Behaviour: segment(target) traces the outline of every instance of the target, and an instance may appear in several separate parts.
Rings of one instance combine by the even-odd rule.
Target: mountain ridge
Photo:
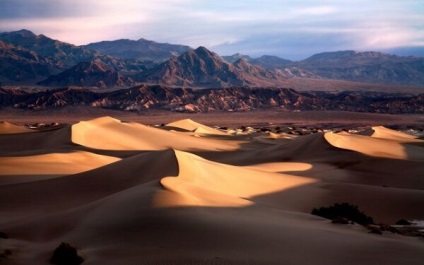
[[[399,85],[424,86],[424,58],[418,57],[408,57],[392,55],[379,52],[358,52],[353,50],[320,53],[300,61],[291,61],[274,56],[266,55],[256,58],[237,53],[231,56],[221,56],[201,46],[194,50],[188,46],[154,42],[142,38],[137,41],[124,39],[113,41],[107,41],[95,43],[84,46],[78,46],[52,39],[42,34],[37,35],[27,30],[0,33],[0,41],[14,46],[14,53],[11,46],[2,45],[2,61],[9,63],[4,63],[3,70],[0,74],[0,82],[9,85],[17,84],[33,85],[42,80],[61,73],[64,80],[71,80],[83,74],[68,70],[80,63],[85,62],[100,61],[124,77],[140,82],[173,86],[188,86],[204,88],[213,87],[249,86],[254,87],[286,86],[289,78],[310,78],[318,80],[341,80],[354,82]],[[109,50],[104,47],[104,53],[87,48],[91,45],[111,45]],[[19,59],[17,50],[26,50],[26,55]],[[30,60],[26,57],[31,53],[40,60]],[[119,50],[114,45],[118,43],[124,43]],[[133,58],[121,58],[113,57],[119,55]],[[75,85],[71,81],[61,85]],[[91,82],[83,85],[92,86]],[[129,45],[131,49],[122,46]],[[131,86],[135,83],[127,82]],[[64,76],[67,74],[75,76]]]
[[[189,46],[165,43],[159,43],[141,38],[138,40],[122,39],[111,41],[104,41],[92,43],[83,46],[90,49],[95,50],[102,53],[107,54],[123,59],[139,59],[145,61],[149,61],[162,62],[179,55],[191,49]]]

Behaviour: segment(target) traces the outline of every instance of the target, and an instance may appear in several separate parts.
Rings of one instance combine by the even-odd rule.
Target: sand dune
[[[0,155],[7,156],[11,154],[27,155],[45,153],[49,153],[53,150],[61,149],[66,151],[67,150],[71,150],[75,148],[75,144],[71,143],[71,131],[70,126],[65,126],[54,130],[42,131],[38,131],[33,133],[15,134],[7,134],[1,135],[0,140]]]
[[[311,209],[345,201],[356,205],[380,222],[392,223],[401,218],[424,220],[424,185],[422,179],[424,152],[421,140],[381,127],[374,127],[369,135],[357,135],[345,133],[322,133],[292,138],[277,134],[247,135],[228,134],[190,120],[183,120],[168,124],[162,129],[104,117],[44,132],[0,134],[0,231],[8,234],[10,239],[0,239],[0,251],[9,248],[12,252],[5,264],[47,264],[52,251],[63,241],[78,247],[85,264],[330,264],[421,264],[424,257],[424,246],[420,239],[387,233],[380,235],[369,234],[366,228],[359,225],[335,225],[324,219],[310,214]]]
[[[373,132],[371,136],[372,137],[386,139],[392,140],[400,142],[423,142],[420,140],[418,140],[416,136],[410,135],[400,132],[386,128],[382,126],[375,126],[377,127],[372,127]]]
[[[163,150],[171,148],[180,150],[193,151],[207,150],[211,151],[234,150],[240,148],[240,142],[223,142],[212,139],[201,139],[164,130],[135,123],[124,123],[118,120],[109,117],[105,117],[89,121],[78,123],[72,126],[72,142],[96,149],[123,150]]]
[[[407,138],[399,136],[395,137],[393,135],[384,133],[380,130],[377,130],[377,135],[385,137],[376,137],[373,139],[369,137],[360,135],[355,135],[344,132],[336,134],[334,133],[326,133],[324,136],[327,141],[332,145],[339,148],[350,150],[372,156],[383,157],[398,159],[407,159],[420,161],[424,160],[424,154],[421,147],[402,144]],[[393,140],[401,138],[401,141],[393,141]]]
[[[218,136],[226,136],[229,134],[228,133],[196,122],[190,119],[185,119],[181,120],[166,124],[167,127],[172,128],[176,128],[184,130],[191,132],[193,132],[198,135],[213,136],[213,135]]]
[[[2,170],[0,173],[0,184],[20,183],[28,181],[39,180],[47,178],[56,177],[88,171],[120,160],[119,158],[107,156],[97,155],[92,153],[80,151],[65,153],[52,153],[40,155],[11,157],[0,157],[0,166]]]
[[[179,175],[175,177],[162,178],[161,183],[165,189],[173,191],[187,198],[192,198],[191,201],[187,199],[184,205],[188,206],[192,205],[216,207],[226,206],[233,206],[233,201],[229,198],[237,198],[245,200],[251,199],[255,196],[276,192],[315,182],[315,180],[306,178],[280,174],[275,174],[263,171],[258,171],[253,169],[243,168],[221,164],[209,161],[185,152],[176,151],[179,167]],[[242,205],[248,205],[249,201],[235,200]],[[170,200],[166,205],[175,203]],[[222,199],[227,197],[227,200]],[[207,196],[203,197],[206,193]]]
[[[35,131],[28,128],[22,126],[18,126],[4,121],[0,121],[0,134],[11,134],[24,133],[33,132]]]

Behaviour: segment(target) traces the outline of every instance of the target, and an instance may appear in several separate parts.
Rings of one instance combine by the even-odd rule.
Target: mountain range
[[[37,35],[27,30],[0,33],[0,82],[4,85],[35,85],[57,87],[75,86],[104,88],[111,87],[123,88],[144,84],[158,84],[173,87],[212,88],[239,86],[254,87],[290,87],[291,81],[297,78],[320,80],[338,80],[397,85],[424,86],[424,57],[404,57],[375,52],[338,51],[316,54],[304,60],[295,62],[274,56],[266,55],[256,58],[240,54],[229,56],[221,56],[203,47],[193,49],[188,46],[162,43],[142,39],[135,41],[129,40],[104,41],[83,46],[78,46],[52,39],[43,35]]]

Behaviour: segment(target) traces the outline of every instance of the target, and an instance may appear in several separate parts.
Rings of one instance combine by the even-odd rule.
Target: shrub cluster
[[[50,260],[51,265],[52,264],[61,265],[78,265],[82,263],[83,263],[84,259],[77,254],[77,249],[70,245],[70,244],[62,242],[55,250]]]
[[[374,221],[372,217],[368,216],[359,210],[358,206],[352,205],[348,203],[336,203],[332,206],[326,207],[314,208],[311,213],[314,215],[320,216],[332,220],[340,219],[344,218],[354,222],[365,226],[370,224],[374,224]]]

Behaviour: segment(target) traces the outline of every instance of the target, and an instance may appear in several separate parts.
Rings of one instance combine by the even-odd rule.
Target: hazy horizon
[[[0,31],[12,31],[26,29],[62,41],[78,45],[107,40],[128,39],[136,40],[142,38],[158,42],[187,45],[193,48],[203,46],[223,56],[239,53],[253,57],[264,55],[272,55],[291,60],[302,60],[316,53],[347,50],[364,51],[376,51],[401,55],[424,56],[424,6],[419,0],[401,1],[343,1],[326,0],[315,3],[307,0],[295,1],[272,0],[256,1],[227,1],[161,0],[147,3],[133,0],[113,1],[78,0],[74,1],[62,0],[55,1],[43,0],[5,0],[0,3]]]

